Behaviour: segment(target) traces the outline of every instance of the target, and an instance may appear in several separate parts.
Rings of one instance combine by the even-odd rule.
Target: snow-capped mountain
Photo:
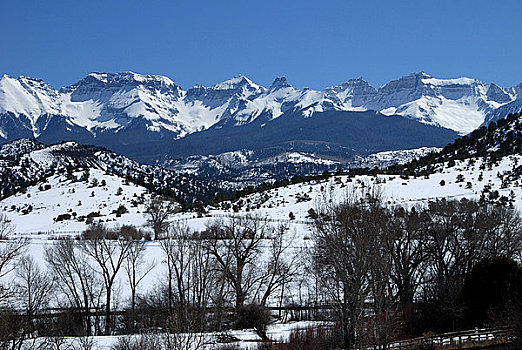
[[[491,121],[497,121],[511,113],[519,113],[522,109],[522,83],[509,90],[513,96],[517,96],[517,99],[509,101],[498,108],[491,112],[487,115],[483,125],[487,126]]]
[[[75,84],[57,90],[40,80],[22,76],[15,78],[5,75],[0,79],[0,143],[23,137],[32,137],[49,144],[69,140],[112,148],[141,159],[146,159],[148,150],[154,149],[156,154],[148,161],[154,161],[169,148],[174,147],[170,143],[198,132],[252,125],[259,129],[281,118],[310,118],[329,111],[378,111],[386,115],[398,115],[427,124],[450,129],[462,134],[469,133],[483,123],[499,117],[494,113],[519,108],[522,104],[522,85],[512,88],[504,88],[469,78],[449,79],[436,79],[424,73],[415,73],[390,82],[377,90],[360,78],[320,91],[307,88],[299,89],[290,85],[285,77],[277,78],[269,88],[262,87],[241,75],[209,87],[198,85],[185,91],[166,76],[125,73],[92,73]],[[284,131],[291,134],[298,123],[289,122]],[[233,144],[227,151],[235,151],[242,148]],[[419,146],[440,146],[432,144]]]
[[[379,89],[373,99],[367,104],[366,108],[380,111],[386,115],[396,114],[415,119],[425,123],[449,128],[465,135],[477,128],[486,120],[486,116],[502,106],[522,97],[515,88],[504,89],[494,84],[487,84],[474,79],[467,78],[451,79],[436,79],[424,73],[416,73],[390,82]]]

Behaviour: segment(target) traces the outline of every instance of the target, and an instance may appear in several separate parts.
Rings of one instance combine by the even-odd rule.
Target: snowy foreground
[[[201,341],[205,349],[216,349],[227,344],[218,342],[220,338],[224,337],[236,340],[230,344],[239,349],[247,349],[255,346],[261,340],[253,331],[247,330],[233,330],[225,332],[190,335],[190,337],[197,338],[198,342]],[[64,338],[59,340],[63,348],[83,348],[82,346],[87,343],[92,345],[92,349],[101,350],[111,349],[123,336],[94,336],[85,338],[72,337]],[[300,329],[306,329],[311,327],[315,327],[325,324],[323,322],[299,321],[283,324],[275,324],[268,327],[267,335],[272,341],[279,342],[286,342],[291,332]],[[36,348],[44,342],[52,344],[55,339],[46,339],[41,338],[34,340],[30,340],[25,343],[30,343]],[[140,336],[126,336],[132,339]],[[180,337],[186,337],[186,335],[180,335]]]
[[[193,231],[201,231],[214,220],[226,220],[226,216],[252,214],[267,218],[274,226],[284,224],[288,227],[286,238],[295,252],[311,243],[308,209],[319,207],[323,201],[338,201],[355,189],[375,185],[381,190],[385,201],[392,205],[412,206],[440,198],[456,199],[467,198],[479,199],[485,186],[499,191],[499,195],[508,197],[518,210],[522,208],[522,188],[517,180],[503,183],[502,178],[522,161],[521,156],[509,156],[490,168],[478,159],[471,165],[469,161],[458,162],[452,167],[443,166],[427,178],[423,177],[405,179],[390,175],[348,177],[344,176],[335,176],[326,181],[298,184],[248,196],[236,203],[241,209],[236,213],[231,209],[208,208],[208,213],[199,218],[195,213],[181,213],[173,215],[171,221],[188,225]],[[144,213],[146,201],[151,197],[146,189],[126,182],[122,179],[93,169],[89,177],[104,181],[104,186],[80,181],[71,183],[62,175],[48,179],[49,186],[35,186],[28,188],[24,194],[18,194],[0,201],[0,213],[5,213],[14,225],[16,235],[32,238],[27,251],[41,267],[45,268],[44,252],[46,247],[55,243],[58,236],[76,236],[87,227],[85,218],[92,212],[100,212],[92,220],[104,222],[109,227],[117,227],[127,223],[148,230]],[[148,265],[155,266],[143,281],[141,294],[154,287],[166,271],[159,242],[152,241],[147,243],[146,260]],[[130,293],[125,274],[121,272],[116,284],[114,306],[126,305]],[[306,323],[274,324],[269,329],[269,337],[274,340],[285,339],[292,329],[305,327]],[[241,339],[240,346],[248,346],[249,342],[259,338],[251,331],[234,331],[229,334]],[[95,337],[96,349],[107,349],[117,341],[117,337]],[[114,212],[122,204],[129,212],[118,217]],[[67,212],[72,218],[59,221],[56,217]]]

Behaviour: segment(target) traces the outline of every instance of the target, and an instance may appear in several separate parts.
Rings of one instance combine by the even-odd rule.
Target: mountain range
[[[460,134],[466,134],[481,126],[522,108],[522,83],[514,87],[506,88],[469,78],[447,79],[436,79],[425,73],[414,73],[388,83],[377,89],[362,79],[352,79],[342,84],[319,91],[307,88],[299,89],[290,85],[285,77],[277,78],[268,89],[241,75],[209,87],[198,85],[186,91],[166,76],[125,73],[93,73],[71,86],[55,89],[41,80],[22,76],[15,78],[5,75],[0,79],[0,143],[24,137],[35,138],[47,144],[69,140],[106,147],[143,162],[152,163],[163,163],[193,155],[205,155],[242,150],[254,151],[261,156],[273,156],[283,152],[296,151],[342,159],[348,159],[382,151],[429,146],[443,146]]]

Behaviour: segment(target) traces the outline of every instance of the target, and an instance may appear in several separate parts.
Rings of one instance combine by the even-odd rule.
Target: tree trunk
[[[110,306],[111,300],[111,287],[108,287],[107,290],[106,304],[105,317],[106,317],[105,322],[105,329],[104,331],[105,335],[110,335],[111,329],[111,304]]]
[[[131,291],[131,321],[131,334],[134,334],[135,330],[135,300],[136,290],[134,286]]]
[[[169,315],[172,315],[173,301],[172,282],[172,272],[170,266],[169,269],[168,288],[168,309]]]
[[[85,314],[83,318],[84,318],[86,335],[89,336],[93,335],[92,334],[91,321],[90,316],[91,318],[89,307],[89,301],[88,297],[85,292],[84,293],[83,298],[84,296]],[[81,309],[79,309],[80,311],[81,313]]]

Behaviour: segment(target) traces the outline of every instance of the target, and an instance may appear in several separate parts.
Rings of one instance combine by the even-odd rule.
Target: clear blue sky
[[[522,81],[522,0],[463,0],[439,1],[417,0],[408,1],[338,0],[307,1],[303,0],[174,1],[139,0],[114,1],[82,0],[53,1],[0,0],[0,74],[25,75],[41,78],[56,87],[72,84],[92,71],[131,71],[166,75],[186,89],[196,84],[211,85],[242,72],[259,84],[268,86],[276,76],[285,75],[293,86],[319,89],[341,83],[350,78],[363,77],[375,87],[413,71],[423,71],[440,78],[468,76],[505,86],[512,86]]]

